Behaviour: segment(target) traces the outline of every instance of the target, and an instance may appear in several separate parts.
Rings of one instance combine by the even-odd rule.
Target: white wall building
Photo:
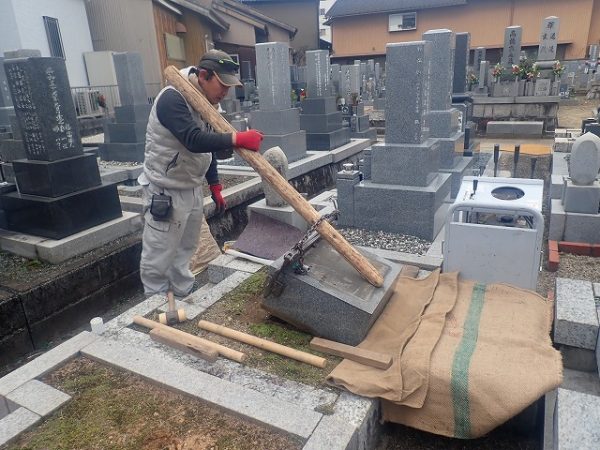
[[[19,49],[36,49],[41,51],[42,56],[57,56],[65,59],[70,85],[73,87],[89,85],[82,53],[93,51],[93,47],[85,7],[85,0],[0,0],[0,57],[4,52]]]
[[[330,27],[328,25],[324,25],[325,19],[326,21],[325,15],[330,8],[332,7],[336,0],[321,0],[319,6],[319,33],[320,39],[324,40],[330,43],[332,42],[331,31]]]

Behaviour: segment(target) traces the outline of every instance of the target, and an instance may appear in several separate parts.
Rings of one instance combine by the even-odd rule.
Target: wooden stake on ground
[[[206,321],[200,320],[198,324],[200,328],[259,348],[288,357],[319,368],[324,368],[327,363],[326,359],[279,344],[248,334]]]
[[[240,148],[235,148],[236,152],[244,159],[311,225],[313,225],[319,221],[320,215],[264,158],[260,153]],[[167,82],[177,89],[194,109],[217,131],[222,133],[235,132],[234,128],[186,78],[181,75],[176,67],[170,66],[165,69],[165,75]],[[383,283],[383,277],[369,261],[345,240],[341,234],[326,221],[320,221],[316,229],[322,237],[332,245],[368,282],[377,287],[381,287]]]
[[[337,342],[315,337],[310,341],[310,347],[315,350],[341,357],[369,366],[381,369],[387,369],[391,366],[393,359],[390,355],[375,352],[351,346]]]
[[[165,331],[165,332],[194,342],[198,345],[203,346],[211,350],[215,350],[222,356],[228,359],[241,363],[246,360],[246,355],[242,353],[224,346],[185,332],[172,327],[167,326],[140,316],[134,316],[133,322],[141,326],[151,329],[160,329]]]
[[[193,339],[187,337],[183,337],[160,328],[155,328],[150,331],[150,337],[154,340],[158,342],[202,358],[210,362],[215,362],[218,358],[218,352],[217,350],[198,343]]]

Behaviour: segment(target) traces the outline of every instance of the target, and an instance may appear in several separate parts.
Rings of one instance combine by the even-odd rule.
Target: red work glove
[[[222,184],[214,184],[209,186],[211,193],[211,197],[216,205],[216,209],[218,213],[223,213],[226,208],[226,203],[223,198],[221,193],[222,189]]]
[[[237,132],[235,139],[236,140],[235,147],[239,147],[254,151],[256,152],[259,151],[260,146],[263,139],[263,135],[262,132],[255,130],[251,129],[243,132]]]

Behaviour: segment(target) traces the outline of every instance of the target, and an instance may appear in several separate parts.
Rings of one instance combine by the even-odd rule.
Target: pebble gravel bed
[[[340,228],[339,231],[350,244],[354,245],[363,246],[419,255],[424,255],[432,243],[414,236],[380,231],[375,231],[358,228]]]

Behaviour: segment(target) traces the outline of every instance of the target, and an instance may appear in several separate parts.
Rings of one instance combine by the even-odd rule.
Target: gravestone
[[[257,70],[257,81],[259,101],[259,110],[250,111],[250,127],[260,130],[265,134],[260,148],[261,152],[276,146],[281,148],[290,162],[294,162],[306,156],[306,132],[300,129],[300,112],[298,108],[292,108],[291,101],[291,85],[289,65],[289,45],[283,43],[271,42],[256,44]],[[233,157],[238,164],[246,163],[237,154]]]
[[[0,57],[0,182],[15,183],[14,172],[12,162],[15,159],[25,158],[25,153],[19,130],[17,125],[11,96],[3,64],[4,58]]]
[[[252,65],[251,61],[242,61],[241,66],[241,71],[240,75],[242,80],[252,80],[254,79],[252,69]]]
[[[474,51],[474,57],[473,66],[474,70],[479,70],[482,62],[486,60],[486,48],[484,47],[477,47]]]
[[[552,80],[539,78],[535,82],[535,87],[534,96],[550,96],[551,94],[551,81]]]
[[[464,145],[464,133],[460,126],[463,121],[462,114],[458,109],[452,107],[453,70],[455,49],[455,35],[451,30],[445,29],[427,31],[422,35],[424,40],[432,43],[431,63],[432,69],[430,79],[430,111],[428,117],[430,136],[439,140],[440,168],[441,172],[452,174],[452,185],[451,198],[455,197],[459,190],[462,178],[465,172],[472,164],[472,158],[463,157]],[[462,47],[461,55],[466,47]]]
[[[236,87],[231,87],[228,91],[227,95],[221,100],[220,104],[221,108],[224,112],[223,114],[226,119],[230,122],[234,119],[235,115],[241,113],[241,104],[236,95]]]
[[[415,235],[424,239],[433,240],[442,227],[448,206],[445,202],[449,197],[451,186],[451,174],[439,174],[440,144],[438,140],[430,137],[429,115],[431,98],[430,89],[432,44],[426,41],[387,44],[386,49],[386,129],[385,142],[372,145],[370,157],[364,156],[364,173],[371,173],[370,178],[362,180],[357,170],[345,170],[338,173],[337,180],[339,218],[337,222],[341,225]]]
[[[360,67],[356,65],[341,65],[342,83],[341,95],[344,97],[346,104],[354,104],[360,95]]]
[[[571,151],[569,163],[569,178],[565,179],[563,190],[563,203],[566,213],[598,214],[600,206],[600,184],[598,181],[598,173],[600,169],[600,138],[592,133],[586,133],[575,140]]]
[[[115,123],[107,122],[104,127],[105,142],[99,146],[98,152],[101,159],[107,161],[144,162],[144,156],[146,129],[149,115],[152,107],[148,101],[144,80],[143,62],[139,53],[132,52],[114,53],[113,58],[117,79],[119,95],[122,105],[115,107]]]
[[[592,44],[589,48],[589,60],[593,61],[597,61],[600,54],[600,46],[596,44]]]
[[[302,102],[302,113],[300,117],[300,128],[306,131],[306,138],[307,148],[311,150],[331,150],[346,144],[350,141],[350,130],[343,127],[342,118],[342,112],[337,110],[336,97],[331,93],[329,59],[329,54],[327,50],[306,51],[307,91],[307,96]]]
[[[0,134],[9,131],[10,123],[9,119],[9,115],[14,114],[14,110],[12,105],[12,101],[9,90],[5,72],[4,73],[3,64],[4,58],[0,57]]]
[[[489,92],[488,84],[489,82],[490,65],[489,61],[481,61],[479,68],[478,83],[477,87],[473,90],[473,95],[488,96]]]
[[[455,38],[455,45],[453,50],[454,54],[453,73],[452,93],[459,94],[464,94],[467,90],[467,67],[469,62],[470,46],[470,33],[463,32],[465,33],[456,33]],[[452,68],[450,73],[452,74]]]
[[[537,60],[540,61],[551,61],[555,60],[557,51],[560,20],[557,16],[551,16],[546,18],[542,21],[542,25],[540,33],[540,41]]]
[[[360,93],[361,89],[360,64],[346,65],[341,66],[342,86],[342,91],[340,95],[343,96],[345,104],[342,107],[343,120],[350,128],[350,137],[356,139],[369,139],[374,143],[377,137],[375,128],[370,128],[368,115],[364,111],[364,105],[361,101]]]
[[[27,158],[13,161],[18,192],[0,195],[0,204],[5,213],[7,229],[54,239],[59,239],[122,216],[116,184],[102,183],[95,157],[91,155],[84,155],[79,134],[75,109],[68,80],[65,62],[63,58],[29,57],[23,58],[5,59],[4,66],[17,118],[19,122]]]
[[[510,72],[513,64],[519,64],[520,54],[521,54],[522,26],[510,26],[505,29],[503,52],[501,62]]]
[[[331,82],[332,94],[336,96],[341,96],[342,77],[341,72],[341,66],[338,64],[330,64],[330,72],[331,74],[330,78]]]

